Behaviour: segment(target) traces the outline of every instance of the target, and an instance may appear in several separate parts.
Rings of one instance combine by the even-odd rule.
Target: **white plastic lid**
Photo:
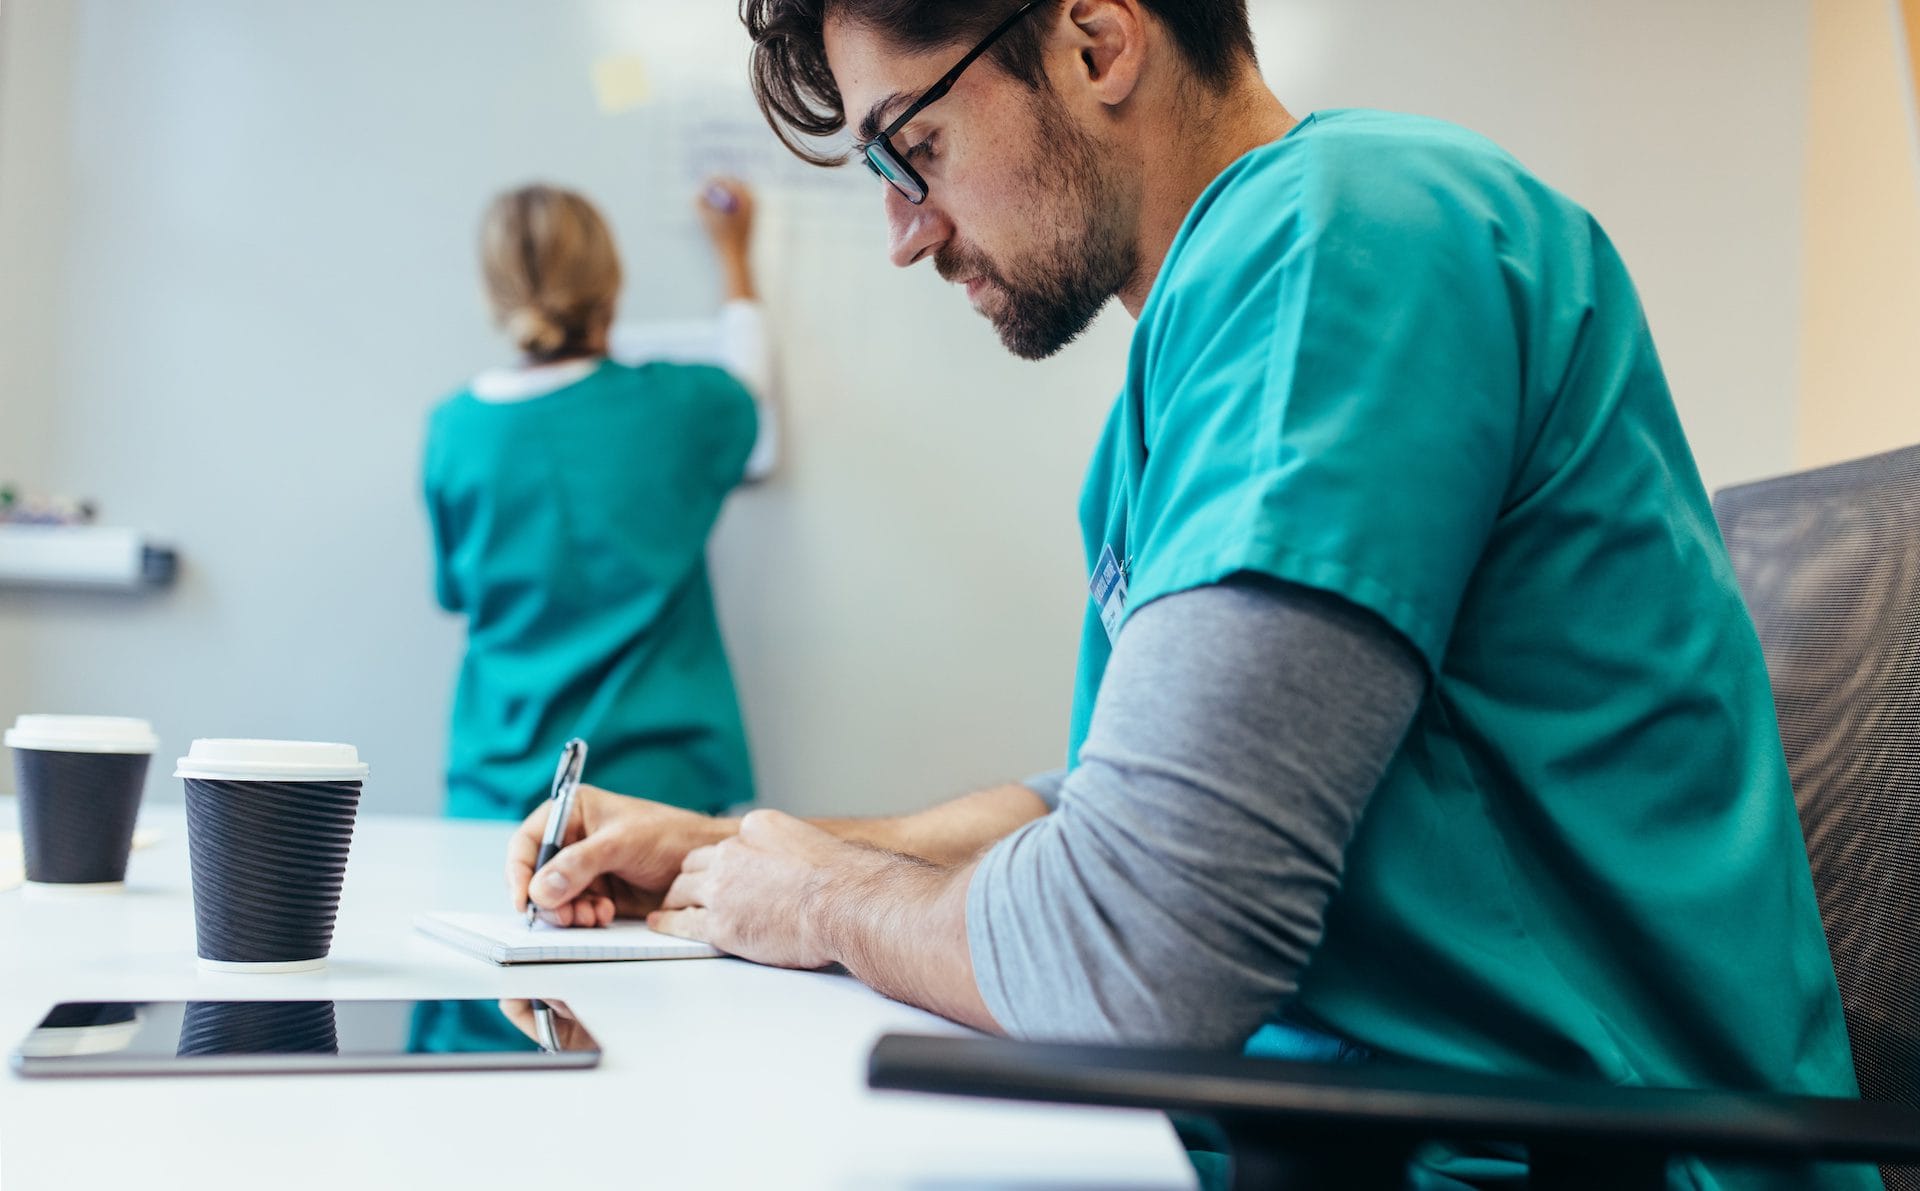
[[[360,761],[355,746],[337,743],[231,739],[195,739],[186,757],[179,758],[174,777],[244,781],[364,781],[370,768]]]
[[[159,739],[148,722],[138,718],[34,714],[19,716],[4,736],[4,743],[11,748],[82,753],[149,754],[158,749]]]

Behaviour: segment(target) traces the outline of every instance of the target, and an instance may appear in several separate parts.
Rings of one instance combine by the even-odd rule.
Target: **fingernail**
[[[539,878],[542,888],[553,893],[563,893],[567,888],[567,880],[562,874],[555,872],[548,872]]]

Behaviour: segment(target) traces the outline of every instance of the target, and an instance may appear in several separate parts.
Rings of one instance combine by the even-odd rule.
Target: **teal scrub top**
[[[1323,112],[1234,163],[1201,195],[1174,241],[1132,336],[1127,380],[1091,464],[1080,511],[1090,571],[1109,548],[1125,566],[1127,608],[1249,571],[1332,593],[1376,614],[1417,649],[1431,674],[1428,694],[1350,843],[1343,883],[1288,1017],[1377,1052],[1469,1069],[1673,1085],[1857,1094],[1848,1042],[1760,651],[1628,273],[1596,221],[1487,140],[1446,123],[1382,113]],[[1870,1166],[1768,1176],[1676,1163],[1676,1187],[1877,1187]],[[1078,755],[1110,652],[1109,634],[1089,602],[1073,711],[1070,762]],[[1498,1182],[1501,1163],[1460,1163],[1455,1171]]]
[[[757,430],[754,402],[740,383],[718,368],[660,363],[634,367],[604,361],[585,378],[540,397],[488,403],[463,390],[437,407],[429,419],[423,481],[435,546],[437,595],[442,606],[468,617],[468,645],[454,696],[446,778],[449,813],[463,817],[519,818],[547,796],[560,749],[575,734],[589,741],[588,783],[709,813],[752,799],[753,786],[743,725],[713,603],[705,551],[724,498],[739,482]]]

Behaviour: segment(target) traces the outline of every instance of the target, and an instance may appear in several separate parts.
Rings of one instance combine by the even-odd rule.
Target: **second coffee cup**
[[[22,715],[3,738],[14,752],[27,888],[40,892],[114,892],[123,889],[135,823],[151,753],[159,742],[145,720],[98,716]]]
[[[175,773],[184,780],[198,956],[203,969],[250,972],[294,972],[324,968],[331,944],[361,787],[368,771],[352,745],[314,742],[196,739]]]

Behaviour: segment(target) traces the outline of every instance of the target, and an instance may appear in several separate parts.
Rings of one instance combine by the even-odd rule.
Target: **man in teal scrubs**
[[[585,836],[530,883],[536,820],[514,842],[508,885],[564,921],[601,920],[615,910],[586,883],[612,879],[630,907],[665,889],[654,924],[762,962],[804,967],[840,963],[882,991],[980,1027],[1021,1036],[1245,1047],[1260,1053],[1384,1054],[1471,1069],[1611,1081],[1855,1094],[1848,1045],[1760,656],[1627,271],[1594,219],[1484,138],[1436,121],[1354,110],[1293,118],[1259,79],[1242,2],[1051,0],[978,6],[895,0],[753,0],[746,6],[760,100],[791,145],[848,126],[885,190],[895,263],[931,260],[1025,357],[1057,351],[1115,295],[1136,318],[1125,384],[1094,455],[1080,508],[1090,589],[1066,771],[895,820],[809,824],[765,810],[734,824],[597,795]],[[1677,1162],[1675,1187],[1874,1187],[1870,1167],[1758,1173]],[[1437,1154],[1415,1178],[1425,1186],[1495,1185],[1523,1176],[1502,1154]]]

